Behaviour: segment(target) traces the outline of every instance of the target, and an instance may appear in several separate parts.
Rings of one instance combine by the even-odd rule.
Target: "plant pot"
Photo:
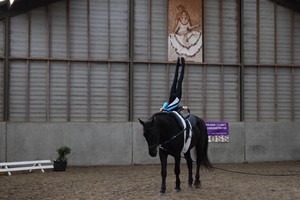
[[[67,161],[62,161],[64,162],[58,161],[54,161],[54,166],[53,171],[66,171],[67,163]]]

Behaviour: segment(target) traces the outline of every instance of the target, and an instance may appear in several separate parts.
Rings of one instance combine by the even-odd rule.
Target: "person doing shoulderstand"
[[[183,109],[186,110],[189,108],[186,106],[180,106],[180,104],[182,93],[182,83],[184,76],[185,60],[183,57],[179,58],[178,56],[175,73],[173,81],[170,92],[169,100],[168,102],[164,102],[163,106],[160,109],[160,111],[176,111],[178,112]],[[181,65],[181,71],[179,79],[178,78],[178,74],[179,68]]]

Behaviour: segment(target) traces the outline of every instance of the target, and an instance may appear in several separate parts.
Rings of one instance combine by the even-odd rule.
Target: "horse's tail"
[[[200,139],[199,143],[198,148],[196,148],[197,163],[198,161],[200,165],[202,164],[205,168],[209,170],[213,170],[213,166],[210,161],[208,157],[208,143],[209,145],[208,138],[208,133],[207,128],[205,122],[201,119],[199,117],[198,125],[200,132]]]

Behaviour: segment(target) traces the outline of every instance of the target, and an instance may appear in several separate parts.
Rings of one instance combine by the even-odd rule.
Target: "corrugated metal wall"
[[[300,71],[299,64],[299,51],[300,25],[299,20],[300,14],[289,9],[280,6],[270,1],[258,0],[257,1],[245,0],[245,44],[244,42],[245,66],[245,121],[299,121],[299,106],[300,96],[298,90],[299,86],[299,75]]]
[[[33,10],[10,19],[10,45],[9,66],[10,71],[9,106],[9,121],[117,121],[128,121],[131,110],[133,122],[138,118],[147,118],[159,110],[162,103],[167,99],[176,64],[167,62],[167,53],[168,1],[139,0],[133,2],[133,27],[130,27],[130,1],[112,0],[67,1],[66,0]],[[244,74],[240,74],[241,63],[240,52],[240,0],[203,0],[204,63],[188,63],[183,86],[183,96],[182,103],[188,105],[193,113],[207,120],[224,120],[232,122],[240,121],[241,115],[240,104],[241,100],[240,89],[244,89],[244,121],[300,121],[300,115],[300,14],[266,0],[244,0],[244,59]],[[3,97],[3,73],[5,56],[4,45],[5,23],[0,24],[0,55],[2,59],[0,92]],[[0,102],[0,113],[3,113],[3,98]],[[133,41],[130,41],[130,30],[133,30]],[[241,88],[241,75],[244,79],[244,88]],[[130,48],[133,48],[133,57],[130,59]],[[130,89],[130,77],[133,81],[133,85]],[[129,73],[133,69],[133,78]],[[131,108],[129,100],[133,101]]]
[[[204,49],[204,61],[208,64],[188,64],[183,86],[183,96],[182,103],[188,105],[194,114],[210,120],[218,120],[239,121],[239,53],[238,49],[239,45],[238,5],[238,1],[204,1],[204,28],[205,32]],[[134,67],[134,71],[136,75],[134,81],[134,119],[140,117],[144,118],[149,117],[154,113],[158,111],[164,101],[168,100],[169,91],[175,68],[175,64],[165,63],[167,64],[152,63],[158,60],[164,61],[167,60],[167,42],[166,38],[167,30],[167,15],[168,1],[152,1],[144,0],[135,2],[135,36],[135,60],[148,63],[137,63]]]
[[[4,74],[5,62],[4,58],[5,52],[5,43],[4,45],[5,37],[5,27],[4,23],[0,23],[0,97],[3,97],[1,98],[0,99],[0,121],[3,121],[4,119]]]
[[[9,121],[128,121],[128,47],[129,43],[128,28],[128,1],[89,1],[63,1],[31,11],[25,14],[11,18],[10,39],[10,88]]]

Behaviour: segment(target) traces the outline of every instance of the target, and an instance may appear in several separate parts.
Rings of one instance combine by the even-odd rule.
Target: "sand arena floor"
[[[242,164],[217,164],[213,166],[223,169],[251,173],[282,175],[299,174],[296,176],[269,176],[249,175],[227,172],[216,169],[211,172],[205,170],[201,170],[202,178],[202,187],[199,189],[191,188],[187,188],[187,168],[185,164],[181,164],[181,185],[182,191],[178,193],[174,192],[175,182],[175,177],[172,163],[168,166],[167,189],[165,196],[160,196],[159,192],[161,179],[160,174],[160,165],[107,166],[87,167],[68,167],[66,172],[55,172],[48,170],[44,173],[36,170],[30,173],[26,172],[14,172],[12,176],[0,174],[0,199],[18,200],[25,199],[58,199],[71,200],[104,199],[110,200],[123,199],[135,199],[144,200],[160,199],[165,200],[169,199],[188,200],[192,199],[215,200],[248,200],[252,199],[263,200],[293,200],[300,199],[300,161],[295,161],[291,162],[278,162],[264,163]]]

